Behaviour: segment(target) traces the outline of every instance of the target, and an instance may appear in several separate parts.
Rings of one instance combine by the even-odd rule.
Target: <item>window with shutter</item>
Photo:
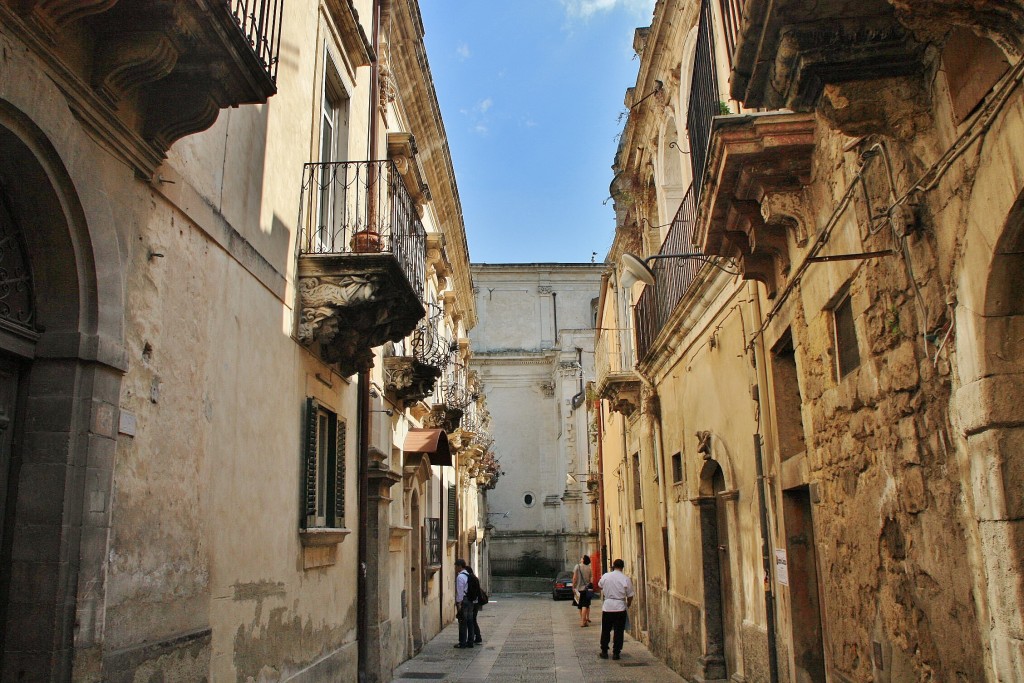
[[[303,488],[301,518],[303,529],[344,527],[345,450],[346,430],[345,423],[337,418],[336,414],[320,405],[316,399],[306,398],[305,434],[303,460]]]
[[[306,398],[306,427],[303,463],[303,487],[302,508],[300,518],[302,522],[302,528],[317,527],[316,516],[317,505],[316,496],[317,466],[318,452],[317,426],[319,403],[313,398]]]
[[[456,489],[455,485],[449,485],[447,493],[448,495],[448,505],[447,534],[448,540],[456,540],[457,536],[457,506]]]
[[[337,420],[337,437],[336,444],[337,464],[335,472],[335,526],[341,527],[345,525],[345,493],[346,471],[346,447],[347,425],[343,420]]]

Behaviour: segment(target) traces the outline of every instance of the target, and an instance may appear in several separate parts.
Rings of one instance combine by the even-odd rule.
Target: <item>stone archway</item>
[[[410,517],[411,528],[409,550],[409,577],[407,593],[408,597],[410,625],[411,655],[419,652],[424,644],[423,639],[421,610],[423,598],[425,591],[425,581],[423,569],[423,532],[422,515],[418,490],[414,489],[411,494]]]
[[[992,666],[997,680],[1016,679],[1024,670],[1024,503],[1024,341],[1024,238],[1024,192],[1020,193],[991,251],[987,274],[974,273],[977,282],[985,287],[976,300],[963,302],[965,313],[974,313],[962,326],[971,332],[958,346],[963,384],[957,392],[954,413],[961,432],[965,435],[970,463],[989,617]],[[973,348],[966,348],[973,338]],[[969,263],[983,262],[976,258]]]
[[[0,547],[0,610],[20,617],[16,620],[0,619],[0,676],[5,680],[71,680],[73,659],[102,642],[104,579],[121,374],[124,369],[121,299],[105,302],[107,309],[101,312],[97,267],[117,279],[120,270],[115,243],[102,246],[114,260],[97,264],[83,209],[71,177],[46,135],[21,110],[0,99],[0,185],[4,201],[5,229],[19,235],[32,293],[32,321],[20,327],[9,320],[0,322],[0,350],[5,370],[8,391],[16,382],[9,428],[17,437],[3,465],[7,482]]]

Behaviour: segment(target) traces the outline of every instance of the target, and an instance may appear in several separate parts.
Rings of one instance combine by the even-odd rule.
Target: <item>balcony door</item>
[[[325,62],[320,102],[319,123],[320,130],[318,182],[319,192],[316,233],[314,248],[315,253],[328,253],[344,251],[346,236],[344,226],[346,214],[345,207],[337,204],[344,201],[344,189],[350,182],[345,168],[337,163],[348,160],[348,117],[349,101],[329,53],[325,47]]]

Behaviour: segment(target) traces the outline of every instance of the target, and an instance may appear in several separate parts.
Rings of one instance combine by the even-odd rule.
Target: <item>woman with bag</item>
[[[573,587],[575,602],[580,612],[580,627],[587,627],[590,622],[590,610],[593,587],[593,572],[589,555],[583,555],[580,562],[575,567],[573,571]]]

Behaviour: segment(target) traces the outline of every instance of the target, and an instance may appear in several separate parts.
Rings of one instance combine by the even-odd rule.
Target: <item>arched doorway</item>
[[[705,651],[701,661],[704,680],[727,679],[736,668],[731,656],[736,650],[733,640],[735,631],[731,597],[733,590],[729,556],[730,548],[726,499],[729,494],[721,466],[715,460],[706,460],[701,472],[699,505],[700,519],[704,605],[703,617],[704,621]]]
[[[410,607],[410,622],[411,654],[415,654],[422,649],[423,643],[421,612],[424,590],[422,535],[423,535],[422,520],[418,491],[414,490],[411,495],[410,513],[411,517],[410,522],[411,526],[408,563],[409,569],[408,592],[408,599]]]
[[[96,258],[77,191],[55,148],[26,114],[0,99],[0,359],[0,410],[3,414],[0,477],[3,481],[0,577],[0,678],[9,679],[69,680],[75,653],[101,642],[104,581],[120,382],[124,364],[121,323],[124,314],[119,296],[109,301],[103,317],[97,304],[102,287],[96,280]],[[115,237],[104,248],[111,259],[100,265],[114,279],[121,277]]]
[[[1024,468],[1024,374],[1024,268],[1024,192],[1020,193],[1009,214],[992,252],[980,307],[968,301],[965,306],[981,312],[970,319],[964,311],[964,320],[977,326],[978,336],[959,345],[959,353],[968,350],[963,344],[974,341],[974,377],[958,390],[959,423],[965,431],[975,486],[975,500],[988,601],[992,666],[998,678],[1012,678],[1024,665],[1024,592],[1020,579],[1024,558]],[[958,328],[962,325],[958,310]]]

